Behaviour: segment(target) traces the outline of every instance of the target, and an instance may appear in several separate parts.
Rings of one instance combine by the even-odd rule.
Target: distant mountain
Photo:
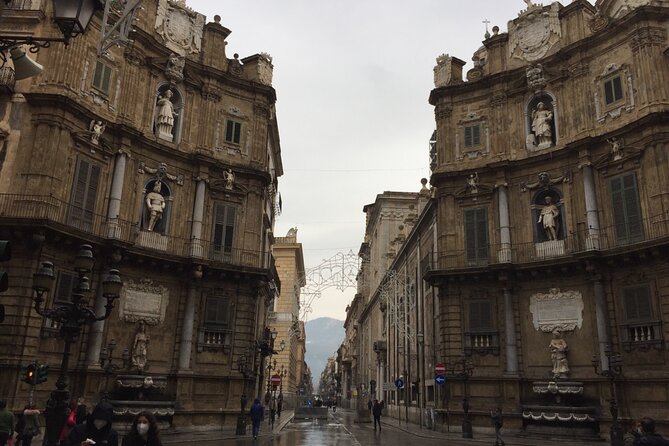
[[[314,389],[318,384],[320,376],[326,365],[329,357],[335,355],[337,350],[343,341],[345,335],[344,326],[344,321],[325,317],[321,317],[307,322],[305,326],[306,336],[306,349],[305,360],[311,370]]]

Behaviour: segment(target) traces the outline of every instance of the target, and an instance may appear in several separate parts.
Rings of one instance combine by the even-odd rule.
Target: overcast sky
[[[523,0],[416,0],[411,2],[392,0],[224,0],[188,0],[187,4],[213,21],[214,15],[221,15],[221,24],[231,30],[226,51],[229,59],[236,52],[243,58],[263,51],[272,55],[274,68],[273,85],[277,92],[277,113],[285,175],[279,179],[279,189],[283,198],[283,214],[278,218],[275,234],[283,237],[290,227],[298,227],[298,239],[303,245],[306,268],[315,267],[340,251],[357,253],[364,236],[363,205],[374,202],[376,195],[385,191],[419,191],[421,177],[429,178],[428,141],[435,127],[433,108],[427,101],[433,85],[433,69],[437,55],[446,53],[466,61],[465,72],[472,67],[471,57],[484,39],[486,19],[506,33],[507,25],[526,5]],[[323,316],[345,319],[345,308],[356,292],[351,288],[345,292],[330,290],[314,303],[308,320]]]

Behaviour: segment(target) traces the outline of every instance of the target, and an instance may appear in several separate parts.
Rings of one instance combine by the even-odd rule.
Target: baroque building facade
[[[32,276],[44,260],[55,263],[56,285],[48,294],[46,305],[68,304],[75,281],[74,258],[80,244],[91,244],[97,260],[91,276],[91,305],[100,315],[105,310],[100,284],[103,271],[111,267],[120,269],[125,287],[109,319],[85,328],[70,357],[72,395],[95,401],[104,389],[120,399],[120,389],[105,388],[105,375],[100,366],[100,353],[114,339],[117,358],[125,347],[131,360],[117,373],[150,377],[156,385],[150,392],[161,404],[141,403],[176,424],[229,422],[237,417],[241,395],[258,392],[266,368],[257,346],[267,342],[266,317],[281,286],[271,251],[275,218],[278,178],[283,174],[270,55],[258,54],[242,59],[225,55],[229,31],[217,15],[212,23],[180,2],[161,0],[146,3],[137,16],[133,43],[98,54],[100,19],[95,16],[89,30],[65,46],[55,44],[33,56],[44,68],[42,74],[24,81],[6,81],[0,99],[0,233],[13,243],[10,290],[3,297],[8,315],[2,327],[0,392],[14,409],[25,406],[29,388],[19,380],[19,366],[38,358],[50,365],[52,378],[57,373],[64,344],[54,336],[61,327],[31,310]],[[46,36],[53,32],[51,2],[10,2],[1,13],[17,20],[2,20],[3,30]],[[35,400],[46,400],[54,379],[36,389]],[[138,410],[116,402],[117,415]]]
[[[474,56],[474,66],[463,79],[463,61],[447,56],[438,57],[430,103],[434,105],[437,128],[431,183],[436,188],[437,237],[436,256],[424,278],[439,291],[439,354],[448,365],[464,354],[473,366],[470,380],[455,378],[450,398],[440,403],[452,415],[463,416],[460,400],[468,397],[474,425],[489,424],[490,409],[500,406],[506,418],[505,426],[522,427],[528,431],[570,426],[590,433],[607,432],[614,421],[606,400],[618,398],[618,414],[624,421],[649,415],[668,426],[666,386],[669,288],[666,259],[669,236],[667,105],[669,70],[666,53],[669,4],[665,1],[638,1],[598,0],[595,5],[578,0],[564,6],[557,2],[543,6],[530,1],[502,34],[496,27]],[[617,369],[621,363],[625,381],[611,385],[598,372]],[[559,404],[551,394],[567,395]]]

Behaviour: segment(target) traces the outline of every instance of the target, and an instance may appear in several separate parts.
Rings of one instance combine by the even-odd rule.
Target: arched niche
[[[165,202],[165,206],[161,218],[157,220],[151,232],[153,232],[165,235],[168,233],[170,225],[169,225],[171,213],[173,197],[171,187],[166,183],[165,179],[153,178],[145,183],[142,196],[141,205],[141,213],[140,226],[142,231],[149,231],[149,226],[151,217],[151,213],[147,199],[150,199],[149,194],[154,191],[156,183],[160,182],[160,191],[159,193],[163,198]]]
[[[553,218],[556,226],[555,230],[556,234],[556,240],[565,240],[567,232],[564,205],[560,191],[552,187],[548,187],[540,190],[535,193],[532,199],[532,213],[535,241],[539,243],[550,241],[551,239],[544,225],[543,219],[540,219],[543,210],[550,206],[556,206],[558,213]],[[547,199],[547,198],[550,198],[550,204]]]
[[[183,120],[184,100],[184,95],[175,85],[168,83],[163,83],[158,88],[154,100],[153,132],[158,138],[169,142],[178,143],[181,138],[181,129]]]
[[[529,151],[536,151],[545,149],[556,145],[558,141],[559,130],[557,125],[558,119],[558,110],[556,101],[554,96],[547,92],[541,92],[531,97],[525,104],[525,119],[526,149]]]

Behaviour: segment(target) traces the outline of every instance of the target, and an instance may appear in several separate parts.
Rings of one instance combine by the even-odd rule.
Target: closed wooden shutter
[[[487,209],[483,208],[469,209],[465,210],[465,242],[466,258],[469,265],[482,265],[487,263],[488,259],[488,232]]]
[[[227,327],[230,320],[229,303],[229,299],[224,297],[220,297],[211,297],[207,298],[205,316],[205,321],[207,325],[212,325],[220,327]]]
[[[234,240],[235,221],[236,213],[236,207],[227,205],[221,203],[217,203],[214,208],[213,237],[213,246],[214,252],[230,254],[232,251]]]
[[[469,303],[469,332],[486,332],[491,330],[492,324],[492,315],[491,302],[487,301],[474,301]]]
[[[648,286],[637,286],[623,289],[623,295],[625,314],[627,322],[633,322],[648,321],[653,319],[653,314],[651,302],[650,290]]]
[[[480,125],[473,125],[471,126],[467,126],[464,128],[465,134],[465,147],[472,147],[480,145]]]
[[[60,272],[58,278],[58,283],[54,297],[54,300],[60,302],[67,302],[71,301],[71,295],[73,290],[77,283],[77,275],[70,273],[64,272]]]
[[[69,218],[70,224],[87,231],[91,230],[95,215],[97,195],[101,171],[99,166],[83,159],[79,159],[71,198]]]
[[[636,179],[636,175],[632,173],[617,177],[611,180],[610,185],[613,215],[617,243],[631,243],[643,240],[644,234]]]

